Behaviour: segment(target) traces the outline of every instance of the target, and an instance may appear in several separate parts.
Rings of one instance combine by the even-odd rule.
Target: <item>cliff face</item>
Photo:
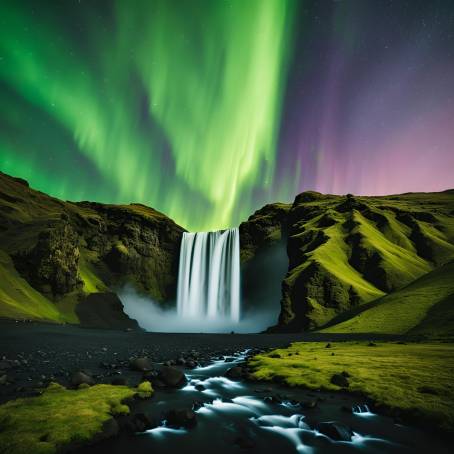
[[[276,203],[267,205],[258,210],[239,226],[240,240],[241,249],[240,252],[241,262],[246,263],[254,258],[258,251],[265,248],[284,242],[284,245],[287,239],[287,232],[288,214],[292,204]]]
[[[87,300],[95,304],[98,300],[88,296],[99,293],[107,294],[127,282],[132,282],[138,290],[163,303],[175,296],[179,249],[183,229],[163,214],[140,204],[122,205],[108,205],[87,202],[75,203],[61,201],[29,188],[27,182],[0,173],[0,248],[2,261],[0,271],[3,281],[1,292],[0,316],[23,318],[39,318],[77,323],[81,321],[80,313],[87,314]],[[108,308],[113,307],[114,319],[118,321],[118,306],[120,302],[116,300],[102,312],[108,314]],[[76,309],[79,304],[85,309],[81,312]]]
[[[439,193],[407,194],[382,197],[364,197],[325,195],[314,192],[299,193],[293,204],[270,204],[257,211],[239,226],[244,309],[247,317],[249,311],[274,310],[279,323],[271,329],[279,331],[301,331],[322,327],[353,311],[357,316],[371,301],[381,301],[385,295],[391,295],[424,276],[439,276],[433,272],[454,259],[454,190]],[[183,229],[163,214],[140,204],[114,205],[86,202],[64,202],[29,188],[26,181],[0,173],[0,317],[41,319],[97,326],[131,326],[131,322],[123,312],[121,303],[114,291],[130,282],[141,292],[164,304],[174,302],[177,282],[179,251]]]
[[[399,289],[454,258],[454,191],[446,191],[441,193],[404,194],[396,196],[376,197],[363,197],[322,195],[314,192],[306,192],[297,196],[288,214],[288,231],[289,235],[287,247],[289,262],[288,272],[282,284],[281,310],[278,324],[273,330],[299,331],[321,327],[337,316]]]
[[[276,321],[279,313],[278,301],[281,297],[281,283],[288,268],[288,261],[286,251],[288,213],[292,204],[275,203],[267,205],[257,211],[239,226],[240,238],[240,255],[241,259],[243,312],[247,316],[250,311],[256,312],[258,311],[274,313]]]

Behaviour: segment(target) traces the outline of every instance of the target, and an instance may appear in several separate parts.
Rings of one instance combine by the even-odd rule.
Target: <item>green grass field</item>
[[[278,349],[252,358],[249,363],[253,370],[252,377],[258,380],[273,380],[275,376],[291,386],[301,386],[312,389],[335,390],[341,389],[330,381],[333,374],[348,373],[350,383],[348,390],[352,392],[358,392],[372,399],[378,408],[382,407],[391,412],[398,410],[413,420],[428,421],[444,431],[454,431],[454,408],[452,404],[454,400],[454,344],[431,343],[419,344],[378,343],[374,346],[358,342],[345,342],[331,343],[331,348],[326,348],[326,343],[308,343],[298,342],[285,349]]]

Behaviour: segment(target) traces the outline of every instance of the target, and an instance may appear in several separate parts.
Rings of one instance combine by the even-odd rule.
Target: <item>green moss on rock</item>
[[[32,189],[18,180],[0,172],[0,252],[15,262],[13,267],[1,265],[0,273],[7,277],[0,279],[0,293],[6,296],[0,299],[0,315],[17,318],[29,318],[78,323],[77,304],[86,300],[87,294],[107,293],[130,282],[141,293],[163,303],[173,300],[176,290],[179,250],[183,229],[166,216],[153,209],[140,204],[122,205],[109,205],[87,202],[74,203],[64,202]],[[18,273],[23,280],[18,287]]]
[[[102,384],[78,390],[68,390],[55,383],[51,383],[41,396],[36,397],[19,399],[0,405],[0,452],[15,454],[23,453],[46,454],[54,453],[64,449],[79,447],[89,443],[116,434],[118,427],[113,419],[113,415],[129,413],[129,408],[121,402],[136,395],[137,390],[123,386],[106,385]]]

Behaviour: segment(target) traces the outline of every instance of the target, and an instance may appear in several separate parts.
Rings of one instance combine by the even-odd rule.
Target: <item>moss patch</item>
[[[446,431],[454,431],[454,344],[441,344],[437,343],[413,344],[379,343],[373,346],[363,343],[344,342],[332,344],[330,348],[326,348],[326,343],[294,343],[289,348],[275,350],[266,354],[258,355],[251,359],[249,363],[253,370],[252,377],[259,380],[272,380],[275,376],[291,386],[302,386],[312,389],[339,390],[339,387],[331,383],[331,376],[345,372],[349,374],[349,391],[362,393],[376,402],[377,407],[382,406],[392,410],[400,410],[414,418],[429,420],[439,428]]]
[[[114,415],[130,413],[128,406],[122,403],[125,399],[130,398],[137,394],[138,390],[124,386],[115,386],[102,384],[80,390],[68,390],[57,384],[51,383],[41,396],[30,398],[19,399],[0,405],[0,452],[12,454],[19,453],[26,453],[43,454],[54,453],[66,446],[71,445],[79,446],[87,443],[103,431],[103,427]],[[149,397],[153,393],[150,385]]]
[[[138,396],[141,398],[148,398],[152,396],[153,392],[152,386],[150,382],[149,381],[145,381],[141,383],[140,383],[137,388],[138,392]]]

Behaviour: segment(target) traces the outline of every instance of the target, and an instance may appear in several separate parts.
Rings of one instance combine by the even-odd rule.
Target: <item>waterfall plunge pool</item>
[[[154,302],[148,297],[140,295],[131,287],[125,287],[119,294],[127,314],[138,322],[143,329],[154,332],[219,333],[258,333],[277,323],[280,308],[278,296],[272,306],[257,305],[258,309],[243,310],[241,294],[240,241],[238,227],[225,230],[212,232],[183,233],[180,251],[176,308],[167,309]],[[280,289],[280,275],[277,279]]]

